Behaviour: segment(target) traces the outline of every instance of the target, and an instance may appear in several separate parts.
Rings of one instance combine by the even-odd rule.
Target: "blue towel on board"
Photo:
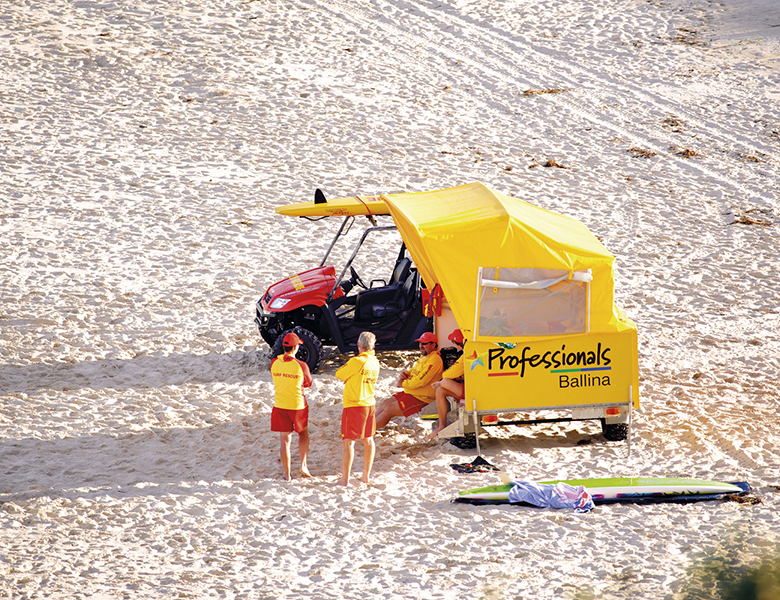
[[[509,503],[524,502],[538,507],[571,508],[578,513],[588,512],[593,509],[594,505],[591,495],[587,491],[583,485],[575,487],[563,482],[555,484],[542,484],[531,482],[515,480],[508,496]]]

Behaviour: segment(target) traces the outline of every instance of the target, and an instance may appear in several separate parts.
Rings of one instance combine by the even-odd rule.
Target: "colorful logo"
[[[472,371],[478,366],[485,366],[484,359],[488,356],[487,352],[480,355],[477,355],[475,351],[468,359],[469,360],[473,361],[470,370]]]
[[[472,372],[477,366],[486,367],[489,377],[515,376],[524,377],[527,369],[543,368],[553,374],[586,373],[612,370],[610,354],[611,348],[603,346],[600,341],[593,350],[587,350],[567,351],[565,343],[560,349],[546,351],[542,353],[533,352],[531,346],[525,346],[518,352],[509,352],[517,348],[517,344],[498,343],[496,348],[492,348],[486,352],[478,355],[475,351],[468,359],[472,361],[471,368]]]

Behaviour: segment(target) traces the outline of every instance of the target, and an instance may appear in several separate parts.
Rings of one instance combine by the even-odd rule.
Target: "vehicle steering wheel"
[[[351,265],[350,268],[351,275],[350,280],[355,283],[360,287],[364,289],[368,289],[368,286],[364,283],[355,270]]]

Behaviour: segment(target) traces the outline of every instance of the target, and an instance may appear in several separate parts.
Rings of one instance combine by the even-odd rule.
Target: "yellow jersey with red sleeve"
[[[443,369],[443,363],[440,355],[437,351],[420,358],[410,370],[408,378],[402,382],[402,386],[405,392],[426,403],[429,403],[435,400],[435,391],[431,384],[440,380]]]
[[[283,354],[275,358],[271,363],[270,368],[275,388],[275,407],[290,410],[300,410],[306,407],[306,401],[303,388],[312,386],[312,377],[308,365],[292,356]]]
[[[336,371],[335,376],[345,382],[343,397],[343,404],[344,408],[359,406],[371,406],[375,405],[374,390],[379,374],[379,364],[373,349],[361,353],[351,359],[344,365]]]
[[[462,355],[447,369],[442,373],[442,379],[450,379],[458,381],[462,381],[464,376],[465,366],[465,358],[464,354],[460,354]]]

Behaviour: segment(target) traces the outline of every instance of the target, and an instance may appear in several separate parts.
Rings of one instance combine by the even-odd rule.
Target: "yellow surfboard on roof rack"
[[[325,199],[324,195],[317,193],[314,201],[298,203],[282,206],[275,209],[276,213],[289,216],[307,217],[311,218],[337,216],[335,217],[389,215],[390,212],[385,203],[379,196],[360,196],[330,199]]]

